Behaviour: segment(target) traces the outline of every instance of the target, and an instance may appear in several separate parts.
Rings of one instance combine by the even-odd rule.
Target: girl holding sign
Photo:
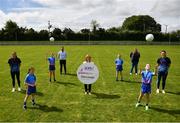
[[[87,94],[91,95],[91,84],[84,84],[85,92],[85,94]],[[85,62],[84,60],[83,64],[88,63],[93,63],[91,60],[91,56],[87,54],[85,57]]]

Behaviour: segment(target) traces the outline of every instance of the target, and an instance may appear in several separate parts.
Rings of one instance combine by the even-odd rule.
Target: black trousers
[[[13,72],[11,71],[12,84],[14,88],[15,86],[15,77],[16,77],[18,84],[19,88],[20,86],[20,72],[19,71],[17,72]]]
[[[91,84],[84,84],[85,92],[91,92]]]
[[[66,60],[60,60],[60,74],[62,74],[62,69],[64,66],[64,71],[66,75]]]
[[[157,85],[158,90],[160,86],[161,77],[162,79],[162,89],[164,90],[165,89],[167,74],[168,76],[168,72],[158,72],[158,76]]]
[[[138,73],[138,62],[132,62],[132,66],[130,72],[131,73],[133,73],[133,70],[135,66],[135,73]]]

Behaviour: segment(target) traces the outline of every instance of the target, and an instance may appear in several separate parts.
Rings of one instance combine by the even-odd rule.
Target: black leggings
[[[64,71],[66,75],[66,60],[60,60],[60,74],[62,74],[62,68],[64,65]]]
[[[14,88],[15,86],[15,75],[18,83],[19,88],[20,86],[20,72],[11,72],[12,84]]]
[[[161,77],[162,79],[162,88],[164,91],[166,83],[166,79],[168,74],[167,72],[158,72],[158,76],[157,85],[158,90],[160,86]]]
[[[85,92],[91,92],[91,84],[84,84]]]
[[[138,62],[132,62],[132,64],[131,68],[130,73],[133,73],[133,70],[135,66],[135,73],[138,73]]]

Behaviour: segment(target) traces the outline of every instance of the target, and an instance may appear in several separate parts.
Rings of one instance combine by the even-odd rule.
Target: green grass
[[[61,47],[59,46],[1,46],[0,51],[0,121],[77,121],[92,121],[96,122],[101,121],[105,122],[108,121],[163,121],[170,122],[168,121],[180,122],[180,102],[179,104],[180,96],[180,64],[179,60],[180,56],[180,46],[132,46],[65,46],[65,49],[68,55],[67,62],[67,68],[69,75],[59,75],[59,61],[56,62],[56,74],[57,82],[50,84],[48,81],[48,64],[45,59],[46,52],[58,52]],[[139,66],[142,68],[148,63],[154,66],[159,55],[160,50],[164,49],[168,51],[168,56],[172,59],[172,63],[167,80],[166,90],[167,92],[165,95],[161,94],[155,95],[156,85],[156,77],[153,78],[152,89],[151,108],[146,112],[143,107],[134,108],[140,89],[140,76],[135,76],[129,77],[130,63],[129,53],[136,47],[141,51],[141,57]],[[11,91],[12,87],[9,68],[7,61],[10,56],[12,51],[17,51],[18,55],[22,59],[21,74],[21,83],[24,90],[23,81],[30,66],[34,66],[36,68],[37,84],[37,92],[36,101],[39,106],[33,107],[29,99],[27,104],[28,108],[26,112],[22,109],[25,92],[18,92],[12,93]],[[83,90],[83,84],[80,83],[75,75],[78,67],[83,61],[84,57],[87,53],[91,55],[94,62],[99,67],[100,75],[98,80],[92,87],[93,95],[84,95]],[[124,78],[127,82],[115,82],[115,69],[114,60],[119,52],[124,60]],[[128,82],[130,80],[133,82]]]

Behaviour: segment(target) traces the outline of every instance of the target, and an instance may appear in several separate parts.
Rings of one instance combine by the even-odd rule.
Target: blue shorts
[[[116,71],[122,71],[123,70],[122,65],[116,65]]]
[[[151,84],[145,84],[143,83],[141,87],[141,92],[144,93],[151,93]]]
[[[49,65],[49,71],[55,71],[55,65]]]
[[[32,87],[33,86],[28,86],[27,93],[29,95],[34,94],[32,93],[36,93],[36,86]]]

